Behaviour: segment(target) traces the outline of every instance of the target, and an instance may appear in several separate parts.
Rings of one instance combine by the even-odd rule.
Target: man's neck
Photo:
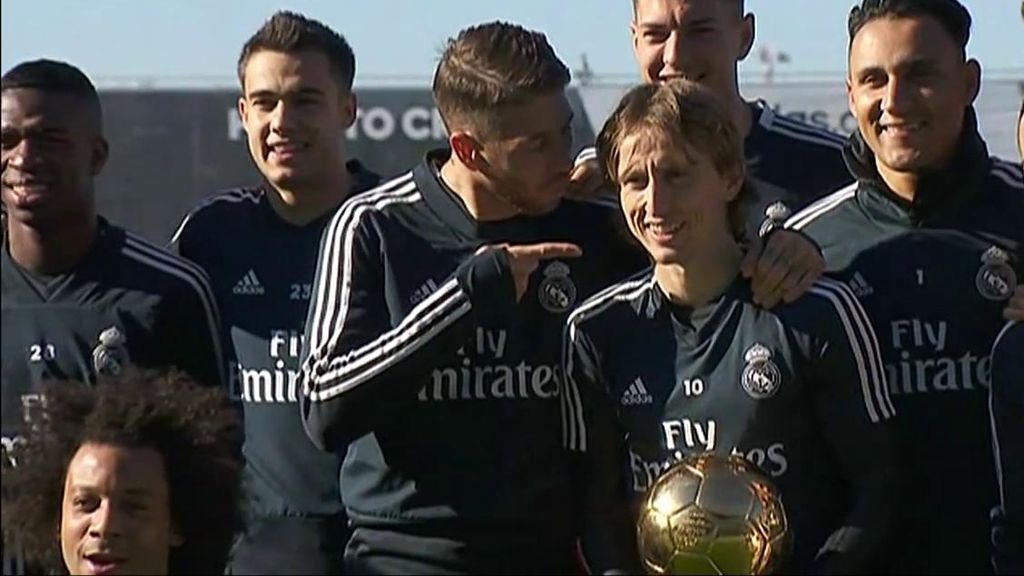
[[[519,214],[520,210],[497,194],[463,165],[455,159],[454,154],[440,168],[440,176],[444,183],[457,195],[461,198],[468,211],[476,221],[497,221],[511,218]]]
[[[729,111],[730,117],[737,128],[742,140],[746,138],[752,129],[753,123],[753,114],[750,104],[738,94],[730,100]]]
[[[921,175],[916,172],[904,172],[892,170],[885,166],[876,158],[875,160],[877,172],[891,191],[901,198],[909,202],[913,202],[919,186]]]
[[[94,246],[98,233],[98,222],[95,214],[91,214],[77,222],[65,223],[44,231],[8,218],[7,243],[11,257],[20,267],[34,274],[55,275],[65,273],[74,269]]]
[[[291,189],[282,189],[272,186],[268,186],[268,199],[273,210],[284,220],[290,224],[297,226],[303,226],[317,219],[336,208],[349,196],[353,185],[353,178],[346,168],[326,183]]]
[[[698,251],[696,257],[686,265],[678,264],[657,264],[653,272],[660,288],[672,302],[678,305],[696,308],[704,305],[719,297],[733,281],[739,273],[742,256],[742,251],[735,241],[724,239],[713,248]]]

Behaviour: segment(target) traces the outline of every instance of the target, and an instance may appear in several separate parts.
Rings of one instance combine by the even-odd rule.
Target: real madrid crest
[[[772,360],[772,351],[760,343],[756,343],[746,351],[744,358],[747,364],[742,373],[741,382],[744,389],[752,398],[760,400],[768,398],[774,395],[778,389],[781,382],[781,373],[778,367]]]
[[[127,351],[125,347],[126,338],[116,326],[111,326],[103,331],[99,336],[99,342],[92,352],[93,365],[97,374],[116,376],[121,372],[128,359]]]
[[[1005,251],[996,246],[991,246],[981,257],[982,265],[977,272],[975,284],[979,292],[984,298],[995,301],[1007,300],[1013,293],[1017,285],[1017,280],[1015,272],[1009,264],[1009,256]]]
[[[564,262],[554,261],[546,266],[543,271],[544,278],[539,285],[538,294],[538,299],[543,308],[554,313],[562,313],[571,309],[576,302],[577,290],[570,276],[570,268]]]

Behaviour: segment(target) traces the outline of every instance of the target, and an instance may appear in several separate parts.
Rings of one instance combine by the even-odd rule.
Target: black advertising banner
[[[249,156],[245,133],[236,111],[237,92],[231,91],[105,91],[101,94],[105,115],[105,130],[111,145],[111,158],[99,180],[97,194],[101,212],[112,220],[159,243],[166,243],[182,216],[205,197],[228,188],[258,184],[261,179]],[[357,122],[346,133],[347,157],[360,159],[367,167],[387,178],[411,167],[427,149],[445,145],[446,135],[428,89],[359,89]],[[594,130],[575,89],[568,93],[575,113],[574,136],[576,149],[593,144]]]

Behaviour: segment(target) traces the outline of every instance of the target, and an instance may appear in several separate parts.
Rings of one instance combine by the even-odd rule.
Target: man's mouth
[[[925,122],[901,122],[882,125],[881,130],[882,134],[899,137],[906,137],[920,132],[925,126]]]
[[[652,223],[648,222],[643,224],[644,230],[648,237],[658,243],[667,243],[671,241],[678,232],[684,228],[684,222],[671,223],[667,222],[658,222]]]
[[[23,206],[27,206],[35,203],[42,199],[51,186],[51,182],[39,179],[21,179],[12,181],[3,181],[4,188],[10,190],[14,197],[14,202],[18,205]]]
[[[659,75],[659,82],[667,82],[673,80],[687,80],[699,84],[703,83],[707,76],[706,74],[701,74],[695,75],[680,73],[670,73],[666,74]]]
[[[85,567],[88,573],[98,575],[113,574],[126,562],[126,558],[107,553],[92,553],[85,555]]]
[[[280,142],[270,145],[269,146],[270,155],[279,160],[284,160],[289,159],[309,148],[309,144],[296,142],[286,141],[288,142]]]

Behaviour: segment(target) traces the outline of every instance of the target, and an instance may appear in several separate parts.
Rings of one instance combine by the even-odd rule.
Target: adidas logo
[[[622,406],[633,406],[653,403],[653,398],[646,388],[641,379],[638,376],[629,387],[622,395],[621,402]]]
[[[437,285],[432,279],[428,279],[424,284],[414,291],[410,298],[410,302],[414,306],[426,298],[431,294],[437,290]]]
[[[856,296],[861,297],[869,296],[873,294],[873,288],[867,282],[859,272],[857,272],[848,283],[849,286]]]
[[[260,295],[264,295],[265,290],[259,281],[253,269],[251,269],[234,285],[232,292],[237,295],[246,295],[251,296]]]

